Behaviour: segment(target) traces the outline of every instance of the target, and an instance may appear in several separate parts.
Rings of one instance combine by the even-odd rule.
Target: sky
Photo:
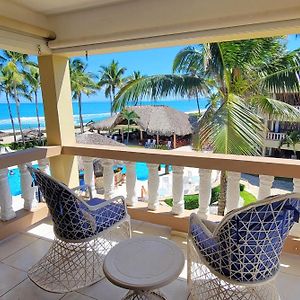
[[[144,50],[124,52],[89,56],[87,61],[85,57],[79,57],[83,60],[87,62],[88,66],[87,70],[99,76],[100,66],[110,64],[113,59],[118,61],[119,65],[126,68],[126,77],[133,73],[133,71],[140,71],[143,75],[166,74],[171,73],[173,60],[175,56],[184,46],[178,46],[174,47],[150,49]],[[300,37],[296,38],[295,35],[289,35],[287,44],[288,50],[293,50],[300,47]],[[106,100],[102,90],[95,95],[89,97],[85,96],[83,97],[83,101],[108,101]],[[1,103],[1,97],[0,98]]]

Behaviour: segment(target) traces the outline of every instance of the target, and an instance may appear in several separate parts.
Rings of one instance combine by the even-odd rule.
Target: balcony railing
[[[146,162],[149,170],[148,183],[148,200],[143,207],[143,211],[159,211],[159,181],[158,164],[165,164],[172,165],[172,187],[173,207],[164,209],[164,214],[168,216],[170,221],[171,216],[182,215],[186,213],[184,209],[184,167],[198,168],[199,180],[198,191],[200,200],[198,214],[207,219],[211,197],[211,182],[212,170],[228,170],[226,211],[229,211],[242,205],[240,201],[240,193],[239,184],[241,177],[241,173],[259,174],[259,184],[258,201],[270,195],[273,181],[275,176],[293,178],[295,192],[300,192],[300,161],[265,157],[256,157],[193,152],[172,151],[137,148],[85,145],[76,144],[71,146],[38,148],[14,153],[0,155],[0,194],[1,216],[3,221],[11,219],[15,216],[12,206],[12,200],[7,177],[9,166],[18,165],[21,171],[22,196],[24,200],[24,210],[30,210],[37,204],[34,187],[31,186],[31,179],[24,163],[38,161],[40,169],[45,169],[47,163],[44,159],[63,154],[83,157],[85,183],[91,186],[95,193],[95,180],[93,164],[93,158],[101,158],[103,167],[104,196],[109,199],[114,196],[115,190],[113,166],[115,160],[122,160],[126,165],[126,200],[129,207],[136,207],[140,205],[136,191],[136,175],[135,162]],[[176,230],[180,229],[175,226]]]
[[[268,132],[267,135],[267,137],[266,137],[268,140],[279,141],[283,140],[286,136],[286,133],[282,133]]]

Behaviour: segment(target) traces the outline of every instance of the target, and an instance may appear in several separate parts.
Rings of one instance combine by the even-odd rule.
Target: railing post
[[[205,218],[206,219],[208,214],[210,201],[211,201],[211,178],[212,170],[206,169],[199,169],[199,205],[198,214],[201,218]]]
[[[85,184],[89,186],[91,191],[92,197],[95,197],[96,194],[95,181],[94,169],[93,162],[94,159],[91,157],[87,157],[83,156],[82,159],[84,167],[84,180]]]
[[[103,160],[103,172],[104,190],[104,195],[105,199],[109,199],[113,198],[114,192],[114,179],[113,164],[113,160],[108,159],[104,159],[106,160]]]
[[[1,219],[2,221],[6,221],[16,217],[16,215],[13,209],[12,204],[12,196],[10,190],[8,179],[8,169],[6,168],[4,169],[0,169],[0,199],[1,215]]]
[[[47,158],[42,159],[38,160],[38,165],[40,170],[48,174],[50,174],[49,166],[49,162]]]
[[[258,196],[257,200],[261,200],[271,195],[271,189],[274,178],[273,176],[265,175],[259,175],[259,189]]]
[[[149,170],[148,185],[148,209],[153,210],[157,210],[159,206],[158,192],[159,182],[158,165],[156,164],[147,164]]]
[[[183,179],[183,175],[184,167],[178,166],[173,166],[173,183],[172,188],[173,202],[172,213],[178,215],[184,212],[184,194]]]
[[[296,193],[300,193],[300,179],[298,178],[293,178],[293,192]]]
[[[38,202],[36,198],[36,188],[37,187],[32,184],[33,180],[31,175],[28,170],[26,164],[23,164],[19,165],[20,174],[21,188],[21,196],[24,200],[24,209],[28,210],[32,210],[33,208],[37,207],[38,203]],[[29,166],[32,163],[28,163]]]
[[[138,200],[136,194],[135,188],[136,182],[136,163],[134,162],[126,162],[126,190],[127,194],[126,201],[127,205],[134,206],[136,205]]]
[[[226,212],[228,212],[234,209],[239,207],[240,201],[240,189],[239,182],[241,177],[241,173],[228,171],[227,174],[227,181],[226,200]]]

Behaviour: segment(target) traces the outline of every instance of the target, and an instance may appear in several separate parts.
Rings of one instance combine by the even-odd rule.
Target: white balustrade
[[[114,194],[114,179],[113,164],[113,160],[108,159],[104,159],[106,160],[103,160],[103,172],[104,190],[104,195],[105,199],[109,199],[113,198]]]
[[[290,233],[291,235],[299,238],[300,236],[300,223],[294,223],[294,225],[291,230]],[[293,192],[296,193],[300,193],[300,179],[298,178],[294,178],[293,181]]]
[[[82,159],[84,167],[84,183],[90,187],[91,195],[93,197],[97,196],[96,195],[95,180],[94,168],[93,164],[94,158],[92,157],[82,157]]]
[[[127,205],[134,206],[137,204],[138,200],[136,194],[135,188],[136,184],[136,163],[134,162],[126,162],[126,194],[127,192],[126,201]]]
[[[293,192],[298,193],[300,193],[300,179],[298,178],[294,178],[293,181]]]
[[[241,173],[235,172],[230,172],[227,172],[227,181],[226,200],[226,212],[228,212],[236,208],[240,207],[241,203],[240,202],[240,189],[239,182],[241,177]]]
[[[173,166],[173,183],[172,187],[173,201],[172,213],[178,215],[184,212],[184,190],[183,175],[184,167],[178,166]]]
[[[158,193],[159,183],[158,164],[147,164],[149,170],[148,183],[148,209],[153,210],[157,210],[159,206],[159,202]]]
[[[12,204],[12,196],[10,190],[8,179],[8,169],[6,168],[4,169],[0,169],[0,202],[1,212],[0,216],[2,221],[6,221],[16,217],[16,215],[13,209]]]
[[[38,166],[40,170],[48,174],[50,174],[49,163],[48,159],[46,158],[38,160]]]
[[[286,133],[280,133],[272,132],[268,132],[266,138],[270,140],[279,141],[283,140],[286,136]]]
[[[271,194],[271,190],[272,184],[274,180],[274,178],[273,176],[265,175],[259,175],[259,188],[257,200],[261,200],[265,198],[270,196]]]
[[[201,218],[205,218],[206,220],[209,210],[209,206],[211,199],[211,178],[212,170],[206,169],[199,169],[199,205],[198,214]]]
[[[20,165],[19,166],[20,173],[21,191],[21,196],[24,200],[24,209],[28,210],[32,210],[32,209],[37,207],[38,203],[36,196],[37,187],[33,184],[33,180],[31,175],[27,168],[27,164],[22,164]],[[30,163],[28,163],[29,166],[33,165]]]

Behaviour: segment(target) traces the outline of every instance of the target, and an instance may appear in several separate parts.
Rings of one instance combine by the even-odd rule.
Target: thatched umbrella
[[[137,106],[125,108],[128,110],[133,110],[140,117],[134,122],[139,126],[141,130],[146,131],[150,135],[172,136],[173,135],[183,136],[187,135],[192,134],[193,131],[191,123],[190,123],[188,114],[183,112],[179,111],[167,106],[160,105],[158,106]],[[112,129],[118,125],[122,124],[124,121],[121,114],[119,113],[109,118],[95,123],[92,126],[93,129],[101,130],[106,129]]]
[[[105,145],[110,146],[125,146],[125,145],[105,136],[100,134],[89,132],[84,132],[86,133],[78,134],[76,136],[76,142],[82,144]],[[103,172],[103,168],[102,166],[101,159],[98,158],[94,160],[94,169],[96,177],[102,176]],[[79,169],[83,169],[83,163],[81,157],[79,157],[78,160],[79,165]]]

